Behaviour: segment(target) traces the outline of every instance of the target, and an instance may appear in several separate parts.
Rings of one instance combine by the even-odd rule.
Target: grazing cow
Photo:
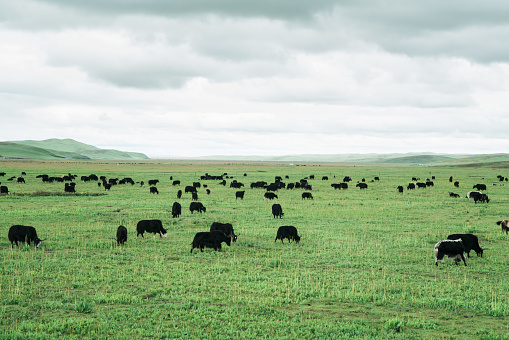
[[[473,189],[476,189],[480,191],[483,190],[487,190],[487,188],[485,184],[477,184],[473,186]]]
[[[193,213],[195,211],[197,211],[201,213],[204,212],[206,212],[206,209],[201,202],[191,202],[190,205],[190,212]]]
[[[501,220],[496,222],[497,225],[501,225],[501,228],[502,232],[506,231],[506,235],[508,234],[509,230],[509,220]]]
[[[150,187],[150,193],[153,194],[158,194],[158,190],[157,187]]]
[[[352,181],[351,177],[349,176],[345,176],[343,180],[343,182],[347,182]]]
[[[302,199],[313,199],[313,197],[311,193],[309,192],[305,192],[303,193],[302,194]]]
[[[287,190],[290,190],[295,188],[295,183],[289,183],[287,186]]]
[[[411,190],[415,189],[415,184],[413,183],[409,183],[407,187],[407,190]]]
[[[190,193],[197,192],[197,191],[196,187],[192,186],[186,186],[184,191],[186,192],[184,193]]]
[[[14,225],[9,228],[8,234],[8,238],[11,243],[12,248],[15,242],[17,247],[19,242],[26,243],[30,246],[31,242],[35,242],[34,243],[37,249],[43,240],[38,238],[35,227],[30,226],[18,225]]]
[[[290,243],[293,239],[297,244],[300,240],[300,236],[297,233],[297,229],[293,226],[282,226],[278,228],[277,235],[275,239],[275,243],[279,238],[284,244],[283,239],[287,238]]]
[[[273,204],[272,207],[272,213],[274,217],[274,218],[279,217],[281,219],[283,218],[284,214],[282,210],[282,208],[280,204]]]
[[[264,195],[264,199],[272,200],[276,198],[278,198],[278,196],[274,193],[270,192],[266,192]]]
[[[434,186],[434,182],[432,181],[427,181],[425,182],[426,186]]]
[[[103,183],[103,184],[105,191],[108,190],[108,192],[111,188],[111,184],[105,183]]]
[[[210,195],[211,192],[210,189],[207,188],[206,190],[206,194],[209,195]]]
[[[484,194],[478,191],[471,191],[467,193],[467,198],[472,198],[474,199],[474,203],[476,203],[479,201],[482,203],[489,203],[490,200],[489,199],[487,194]]]
[[[237,198],[243,199],[244,197],[245,191],[237,191],[235,194],[236,199],[239,199]]]
[[[192,200],[197,201],[198,199],[198,194],[199,193],[195,192],[190,193],[192,194]]]
[[[204,232],[200,232],[196,233],[192,242],[192,247],[190,252],[192,252],[194,248],[199,248],[202,253],[204,248],[212,248],[216,251],[221,251],[221,243],[225,242],[229,247],[232,239],[232,234],[226,235],[221,231],[215,230],[217,231]]]
[[[375,176],[374,179],[375,181],[379,181],[381,179],[377,176]]]
[[[182,190],[178,190],[177,194],[177,198],[180,199],[182,196]]]
[[[361,189],[367,189],[368,185],[365,183],[361,183],[363,182],[359,183],[355,186],[358,187]]]
[[[398,186],[397,189],[399,193],[403,193],[404,189],[403,186]]]
[[[234,181],[230,184],[230,188],[236,188],[238,189],[244,186],[244,184],[240,182]]]
[[[181,214],[181,207],[180,203],[176,202],[174,202],[172,208],[172,217],[175,218],[179,217]]]
[[[149,186],[156,186],[159,181],[160,180],[156,179],[154,180],[149,180],[148,183]]]
[[[70,193],[74,193],[76,192],[75,187],[76,183],[72,182],[73,183],[65,183],[64,192]]]
[[[23,177],[18,177],[16,181],[18,183],[25,183],[25,181]]]
[[[154,233],[154,237],[155,239],[155,234],[159,233],[160,237],[167,237],[167,230],[163,228],[162,223],[160,220],[142,220],[137,223],[137,235],[136,239],[138,239],[138,237],[141,233],[142,238],[144,238],[144,232],[153,233]]]
[[[461,195],[451,192],[449,192],[450,197],[459,198],[460,196]]]
[[[322,180],[328,180],[328,176],[322,176]]]
[[[461,240],[463,244],[468,257],[470,258],[470,250],[474,250],[479,258],[483,256],[483,250],[479,245],[478,238],[477,236],[470,233],[471,234],[452,234],[447,237],[447,239],[452,240],[456,240],[460,239]]]
[[[117,228],[116,236],[117,238],[117,245],[119,246],[125,244],[123,243],[127,241],[127,229],[125,226],[121,225]]]
[[[453,176],[450,176],[449,181],[450,182],[452,183],[453,181]]]
[[[459,186],[459,181],[455,181],[454,184],[454,186],[458,188]]]
[[[210,228],[210,231],[220,231],[222,232],[226,235],[232,235],[232,239],[235,243],[237,239],[237,236],[234,231],[233,227],[231,223],[227,223],[213,222]]]
[[[173,181],[172,185],[174,186],[182,184],[181,183],[181,181],[180,180],[177,180]]]
[[[438,267],[438,261],[443,261],[445,256],[451,259],[454,259],[457,265],[462,259],[466,267],[465,248],[461,239],[453,240],[446,239],[448,240],[443,240],[436,243],[434,247],[435,259],[435,263]]]
[[[193,186],[196,188],[201,188],[201,183],[199,182],[193,182]]]
[[[416,184],[417,188],[425,188],[427,187],[426,183],[421,182],[417,182]]]
[[[9,192],[8,187],[6,186],[0,186],[0,194],[8,194]]]

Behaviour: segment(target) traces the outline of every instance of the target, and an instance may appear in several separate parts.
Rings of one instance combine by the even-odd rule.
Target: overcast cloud
[[[509,2],[502,0],[403,1],[329,0],[254,1],[242,0],[17,0],[0,2],[0,103],[1,141],[32,139],[71,138],[97,147],[142,152],[151,157],[171,157],[217,155],[261,155],[420,152],[460,153],[508,153],[509,104]]]

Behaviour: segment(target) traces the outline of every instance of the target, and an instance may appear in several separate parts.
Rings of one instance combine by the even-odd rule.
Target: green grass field
[[[343,338],[460,339],[509,339],[509,238],[494,222],[509,217],[509,184],[498,182],[497,175],[509,175],[508,166],[428,167],[337,166],[322,164],[301,164],[149,161],[143,162],[86,162],[0,161],[0,170],[7,173],[0,181],[9,187],[11,195],[0,195],[0,339],[339,339]],[[434,266],[433,244],[452,233],[473,233],[479,236],[481,247],[486,248],[482,259],[472,251],[466,267],[449,260]],[[213,221],[232,223],[239,237],[237,242],[219,252],[209,249],[190,252],[193,235],[199,231],[208,231]],[[280,190],[276,201],[263,200],[264,189],[250,189],[248,184],[262,180],[271,183],[279,174],[287,184],[313,175],[313,200],[301,200],[302,189]],[[180,201],[184,212],[181,217],[173,219],[170,212],[178,190],[197,181],[208,186],[210,195],[201,187],[197,195],[208,211],[202,214],[189,212],[190,194],[184,194]],[[117,185],[107,192],[95,182],[83,183],[78,177],[92,173],[109,178],[131,177],[136,181],[159,179],[158,195],[150,194],[148,186]],[[38,250],[26,245],[12,248],[6,234],[13,224],[33,225],[44,242]],[[136,240],[136,223],[143,219],[160,219],[168,230],[168,238],[148,236]],[[477,183],[487,183],[490,204],[477,204],[465,198],[450,198],[450,190],[464,196]],[[76,194],[64,194],[64,183],[44,183],[35,177],[43,173],[53,176],[77,174]],[[273,242],[280,225],[294,225],[302,238],[300,244]],[[435,175],[434,187],[407,191],[406,186],[414,176],[424,179]],[[127,243],[121,247],[116,246],[115,231],[120,224],[129,230]],[[235,189],[228,188],[233,178],[245,184],[245,200],[235,200]],[[216,181],[200,181],[205,172],[211,175],[229,174],[225,188]],[[348,190],[334,190],[329,184],[341,182],[346,174],[353,178]],[[282,220],[272,218],[272,203],[281,203],[285,215]],[[26,185],[6,180],[23,172]],[[369,188],[361,191],[354,185],[364,177]],[[461,183],[457,189],[449,181],[450,176]],[[183,184],[173,188],[171,176]],[[396,192],[398,184],[406,187],[403,194]],[[377,175],[381,181],[370,182]]]

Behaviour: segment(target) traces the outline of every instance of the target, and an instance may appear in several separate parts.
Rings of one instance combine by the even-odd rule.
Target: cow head
[[[297,235],[296,235],[294,239],[295,242],[298,243],[300,241],[301,237]]]

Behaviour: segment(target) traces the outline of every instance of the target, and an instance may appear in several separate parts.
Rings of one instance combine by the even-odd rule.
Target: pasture
[[[459,339],[509,339],[509,238],[494,222],[509,218],[509,184],[498,180],[496,175],[509,176],[508,166],[419,167],[347,166],[316,164],[157,161],[135,162],[49,162],[0,160],[1,184],[7,185],[11,194],[0,194],[0,339],[339,339],[344,338]],[[471,252],[466,267],[447,260],[435,267],[433,249],[435,243],[454,233],[475,233],[485,251],[482,259]],[[189,250],[195,232],[208,231],[213,221],[233,223],[238,240],[229,247],[224,244],[221,252]],[[265,189],[250,189],[250,183],[258,181],[274,182],[275,176],[281,176],[286,184],[311,176],[313,199],[302,200],[303,189],[279,189],[275,200],[263,200]],[[13,224],[33,225],[43,242],[39,249],[25,245],[12,248],[7,236],[8,228]],[[107,192],[94,181],[82,183],[79,176],[92,174],[114,178],[132,177],[135,182],[159,179],[158,194],[150,194],[148,185],[115,185]],[[145,239],[136,239],[136,223],[143,219],[160,219],[168,232],[167,239],[145,234]],[[178,200],[176,191],[199,181],[198,199],[208,210],[204,213],[190,213],[191,193],[186,193]],[[76,194],[64,193],[64,183],[43,183],[37,175],[61,176],[69,173],[76,175]],[[301,237],[300,243],[274,242],[278,226],[295,225]],[[486,184],[490,203],[476,203],[464,197],[477,182]],[[413,177],[432,178],[435,186],[413,190],[405,189]],[[128,240],[122,247],[116,245],[115,234],[119,225],[127,226]],[[215,176],[227,173],[226,186],[219,185],[219,180],[199,180],[206,173]],[[330,184],[341,182],[346,175],[352,178],[348,189],[336,190]],[[282,204],[284,219],[272,218],[272,203]],[[182,216],[172,219],[171,208],[175,200],[182,204]],[[7,180],[12,176],[19,176],[24,171],[25,184]],[[354,185],[364,177],[369,188],[361,190]],[[245,184],[244,188],[234,189],[229,187],[233,179]],[[237,190],[246,190],[244,200],[234,198]],[[461,183],[457,189],[449,181],[450,176]],[[461,198],[450,198],[449,192],[459,193]],[[172,180],[181,180],[181,186],[172,186]],[[403,194],[397,191],[398,184],[405,187]],[[212,191],[206,195],[204,184]]]

